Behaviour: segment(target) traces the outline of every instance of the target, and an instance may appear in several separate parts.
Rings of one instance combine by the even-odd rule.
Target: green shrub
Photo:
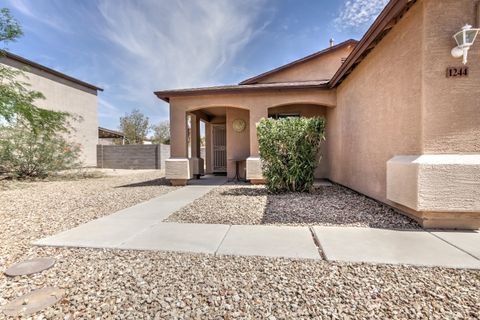
[[[65,138],[66,133],[61,134],[48,131],[34,133],[29,126],[25,126],[20,124],[12,125],[0,126],[0,174],[10,178],[20,178],[35,177],[44,178],[52,173],[81,166],[79,158],[80,147],[69,143]]]
[[[321,141],[325,139],[325,119],[321,118],[293,118],[277,119],[262,119],[257,127],[257,131],[263,174],[266,180],[266,186],[269,191],[275,193],[287,191],[302,192],[308,192],[313,185],[315,169],[318,163],[317,156]]]

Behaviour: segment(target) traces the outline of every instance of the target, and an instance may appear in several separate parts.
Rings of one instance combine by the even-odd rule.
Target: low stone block
[[[418,211],[455,212],[480,212],[480,155],[421,155],[419,156],[396,156],[387,162],[387,199]]]
[[[246,159],[246,175],[247,180],[261,181],[264,180],[261,163],[260,157],[250,157]]]
[[[461,228],[472,229],[480,227],[480,154],[458,154],[452,155],[442,154],[434,155],[404,156],[396,156],[387,162],[387,199],[404,207],[400,209],[419,221],[424,227],[433,228]]]
[[[187,158],[173,158],[165,161],[165,171],[166,179],[171,180],[187,180],[192,178],[191,168],[190,164],[190,160]]]
[[[190,160],[192,175],[197,175],[199,176],[204,175],[204,160],[201,158],[194,157],[190,159]]]

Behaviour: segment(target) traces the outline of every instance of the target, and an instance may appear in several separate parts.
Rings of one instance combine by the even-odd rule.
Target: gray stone
[[[228,230],[230,226],[226,225],[188,224],[167,223],[161,223],[125,241],[119,248],[126,249],[149,250],[173,251],[203,253],[214,254]]]
[[[187,186],[134,206],[119,211],[113,214],[89,222],[74,228],[49,237],[34,241],[34,245],[49,246],[85,247],[100,248],[118,248],[122,243],[159,223],[172,213],[191,202],[207,193],[216,186]]]
[[[34,242],[35,245],[44,246],[88,247],[95,248],[116,248],[127,239],[153,226],[151,220],[133,219],[112,219],[108,217],[104,217],[79,226],[70,230]]]
[[[9,316],[24,316],[29,315],[42,310],[48,307],[53,305],[61,299],[65,293],[65,291],[61,289],[48,287],[46,288],[39,289],[31,292],[18,298],[2,307],[2,311]]]
[[[233,225],[230,229],[220,247],[216,254],[231,255],[263,256],[272,257],[298,258],[315,259],[320,259],[318,249],[315,245],[310,230],[306,227],[280,226],[244,225]]]
[[[474,256],[478,259],[480,259],[480,231],[432,231],[431,233],[447,242],[468,253]]]
[[[366,228],[344,227],[313,227],[315,235],[327,259],[331,260],[351,262],[360,262],[394,264],[405,264],[427,266],[437,266],[457,268],[480,268],[480,261],[450,245],[425,231],[406,231]]]
[[[36,258],[23,261],[15,264],[10,267],[4,272],[7,276],[11,276],[11,277],[23,275],[28,275],[36,273],[41,272],[50,268],[55,264],[55,259],[48,257],[39,257],[41,258]]]

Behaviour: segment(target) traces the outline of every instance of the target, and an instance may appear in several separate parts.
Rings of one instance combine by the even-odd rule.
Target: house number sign
[[[464,77],[468,76],[468,67],[464,66],[460,67],[447,67],[446,72],[446,77],[448,78],[453,77],[457,78],[460,77]]]

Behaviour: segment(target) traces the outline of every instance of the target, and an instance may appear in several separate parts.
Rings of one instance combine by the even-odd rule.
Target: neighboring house
[[[203,170],[200,148],[199,120],[206,122],[206,172],[227,171],[230,177],[235,171],[234,159],[246,159],[246,178],[256,183],[263,180],[256,133],[256,124],[261,118],[291,115],[310,116],[325,116],[327,140],[322,147],[323,160],[315,176],[326,178],[393,206],[417,220],[425,227],[479,228],[480,221],[480,44],[476,44],[469,50],[468,77],[464,71],[457,77],[448,77],[448,67],[463,68],[462,59],[452,58],[451,49],[457,45],[452,36],[467,23],[478,26],[478,9],[472,0],[391,0],[386,7],[359,42],[350,40],[242,82],[238,85],[161,91],[154,93],[161,99],[170,103],[171,157],[166,164],[166,177],[174,184],[183,184]],[[187,117],[191,119],[191,158],[188,158]]]
[[[117,131],[101,127],[98,127],[98,144],[101,145],[112,145],[117,141],[121,142],[118,144],[125,144],[125,137],[124,133]]]
[[[46,98],[45,100],[39,100],[34,103],[39,107],[59,111],[63,111],[71,113],[81,117],[81,121],[76,121],[71,123],[73,128],[71,136],[71,142],[80,144],[82,151],[82,160],[85,166],[96,166],[96,160],[97,128],[98,127],[97,110],[97,93],[103,89],[74,78],[9,52],[5,52],[5,56],[0,56],[0,63],[7,66],[22,70],[28,78],[24,81],[30,84],[30,89],[41,92]]]

